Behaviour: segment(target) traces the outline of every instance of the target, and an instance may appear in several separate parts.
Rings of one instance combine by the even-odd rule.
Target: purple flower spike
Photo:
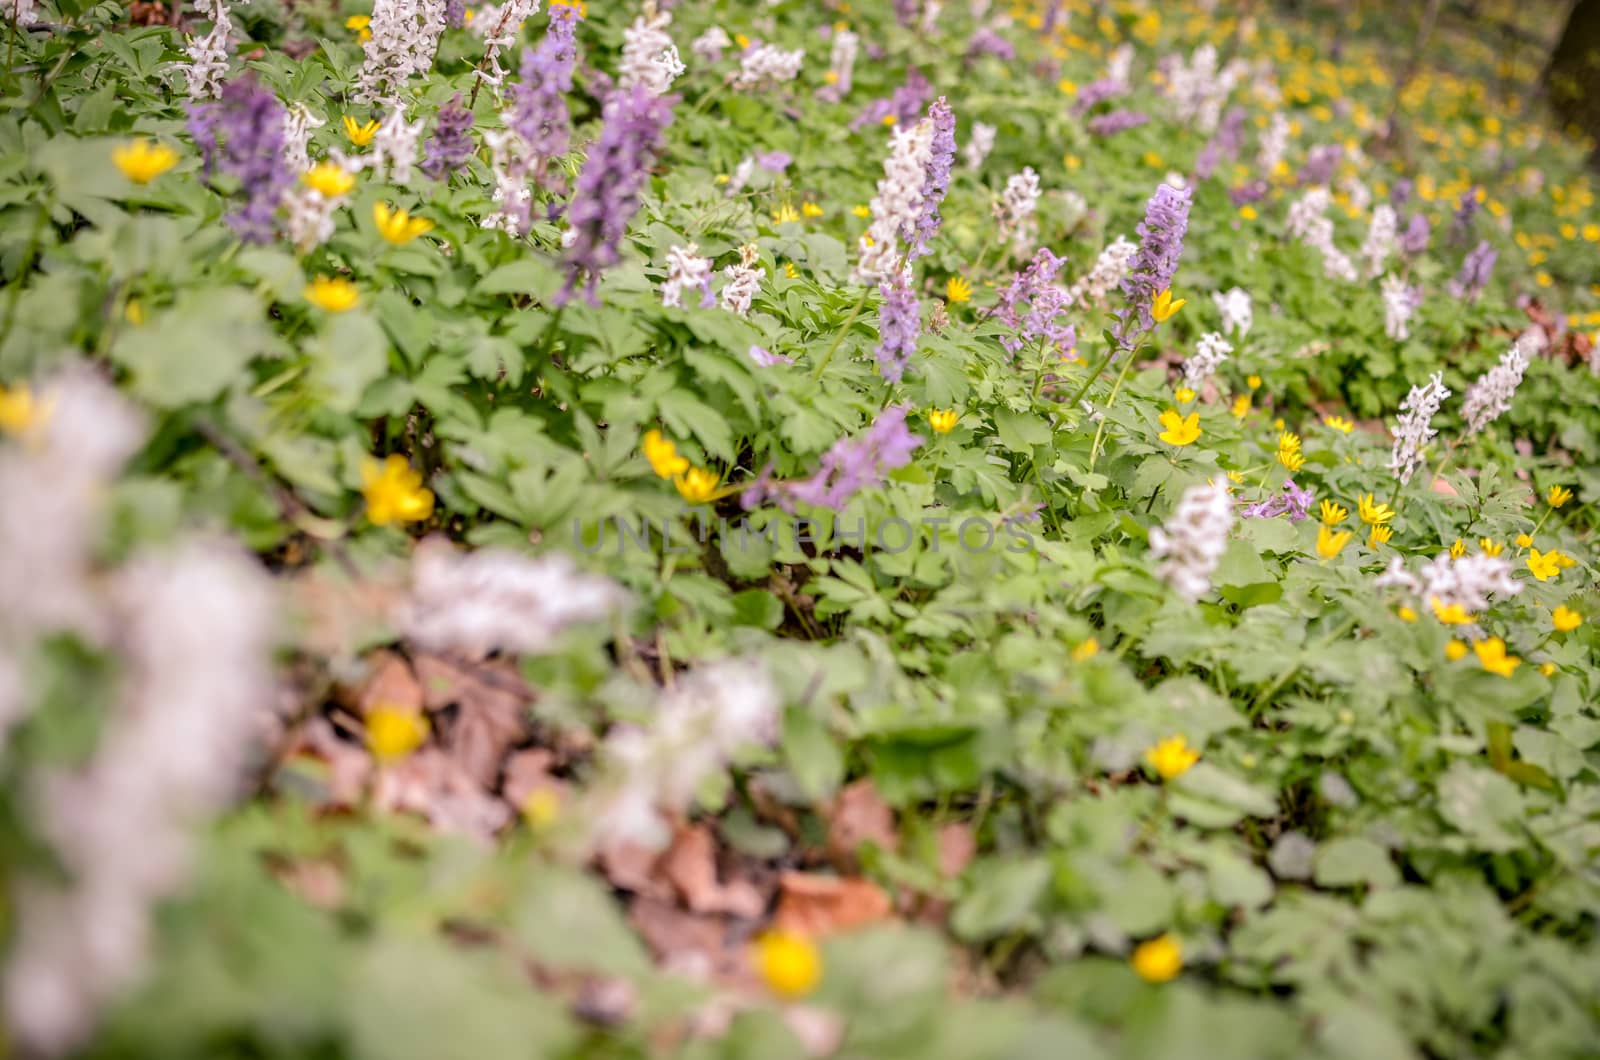
[[[922,190],[920,211],[914,222],[914,231],[902,231],[901,238],[908,244],[907,263],[929,252],[929,242],[937,233],[941,224],[940,207],[948,188],[957,147],[955,136],[955,117],[945,97],[941,97],[928,108],[928,119],[932,124],[932,141]]]
[[[444,180],[461,168],[474,153],[475,147],[470,131],[474,123],[474,115],[461,104],[461,97],[458,92],[438,111],[432,135],[425,147],[425,158],[420,167],[431,179]]]
[[[1411,217],[1407,227],[1398,240],[1400,247],[1406,255],[1416,256],[1422,254],[1427,250],[1430,238],[1430,227],[1426,216],[1419,212]]]
[[[219,100],[188,105],[188,129],[202,155],[207,182],[219,171],[238,180],[246,202],[225,216],[227,222],[245,243],[269,243],[275,236],[275,214],[284,195],[295,179],[284,158],[286,109],[276,96],[248,73],[223,87]]]
[[[600,274],[621,259],[620,244],[630,221],[639,208],[641,196],[664,131],[671,121],[671,103],[667,97],[655,97],[644,84],[614,91],[603,108],[603,128],[580,173],[568,215],[574,238],[563,260],[568,273],[566,284],[558,296],[558,305],[567,303],[581,281],[588,302],[598,304],[596,293]]]
[[[510,87],[507,123],[528,146],[532,155],[544,161],[566,153],[570,145],[571,124],[566,97],[572,90],[576,51],[575,34],[579,15],[576,6],[552,7],[548,27],[538,46],[523,52],[519,73],[521,82]]]
[[[1159,185],[1147,204],[1145,217],[1136,230],[1140,238],[1140,247],[1120,287],[1128,302],[1128,307],[1117,312],[1118,322],[1112,331],[1120,349],[1126,351],[1133,349],[1139,338],[1156,327],[1151,305],[1156,295],[1170,288],[1182,253],[1191,202],[1191,188],[1180,190],[1164,183]]]
[[[824,455],[816,472],[808,479],[789,484],[785,491],[792,500],[840,511],[857,492],[880,484],[890,472],[906,465],[922,439],[910,433],[905,423],[910,406],[895,406],[883,411],[870,429],[858,438],[840,438]]]
[[[1014,334],[1003,335],[999,341],[1012,354],[1041,341],[1056,348],[1062,358],[1073,354],[1076,340],[1075,327],[1057,322],[1059,316],[1067,310],[1068,294],[1052,282],[1066,260],[1041,247],[1028,266],[1014,275],[1012,281],[998,296],[993,317],[1015,330]]]
[[[1104,137],[1109,136],[1141,126],[1149,122],[1149,116],[1141,112],[1126,110],[1116,110],[1091,118],[1086,125],[1091,134]]]
[[[1285,481],[1282,492],[1257,503],[1244,506],[1241,510],[1241,515],[1246,518],[1271,518],[1286,514],[1291,522],[1298,522],[1308,517],[1314,497],[1312,491],[1300,488],[1290,479]]]
[[[1457,275],[1447,284],[1451,295],[1475,304],[1490,280],[1497,257],[1497,251],[1486,241],[1480,241],[1467,255]]]
[[[910,285],[909,268],[897,270],[880,283],[880,292],[884,300],[879,312],[879,329],[880,343],[877,349],[877,357],[881,376],[892,383],[900,382],[906,366],[915,350],[921,329],[920,304]]]

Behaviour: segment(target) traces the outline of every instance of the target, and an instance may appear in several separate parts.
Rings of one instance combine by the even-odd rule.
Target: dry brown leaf
[[[778,929],[816,937],[869,924],[887,918],[891,910],[890,898],[879,886],[867,879],[785,871],[779,879],[781,895],[773,923]]]
[[[533,696],[510,662],[502,660],[472,663],[432,654],[417,655],[414,665],[424,691],[424,701],[431,712],[455,707],[454,717],[439,724],[441,746],[483,787],[492,790],[497,786],[503,762],[510,749],[530,732],[524,706]]]
[[[502,789],[503,798],[513,810],[520,812],[534,794],[544,790],[556,795],[558,805],[565,807],[568,800],[569,786],[567,782],[552,775],[551,771],[556,761],[555,752],[544,748],[532,748],[513,753],[505,762]]]
[[[700,913],[720,913],[744,919],[755,919],[764,911],[767,901],[748,879],[733,878],[725,884],[718,880],[715,841],[710,829],[701,824],[678,829],[671,848],[659,860],[660,871],[672,885],[685,905],[692,911]]]
[[[425,817],[439,830],[488,840],[511,820],[510,812],[502,801],[487,794],[478,782],[455,760],[439,749],[430,747],[378,771],[373,793],[373,804],[377,809],[392,812],[415,812]]]
[[[853,862],[855,853],[863,843],[870,841],[887,851],[892,852],[898,849],[898,837],[895,830],[894,813],[878,792],[871,778],[864,778],[844,787],[836,797],[829,813],[828,828],[828,848],[832,856],[847,863]]]
[[[332,805],[349,806],[360,802],[374,768],[371,756],[360,744],[340,738],[333,726],[325,717],[317,716],[302,727],[288,755],[307,754],[328,763],[326,801]]]
[[[662,967],[670,971],[703,980],[755,985],[747,958],[748,932],[730,929],[730,923],[720,917],[696,914],[679,909],[674,904],[641,897],[633,901],[629,914],[630,920]]]
[[[299,569],[288,581],[291,610],[300,624],[299,646],[310,655],[325,658],[352,658],[361,645],[374,643],[393,630],[388,618],[405,595],[406,568],[391,563],[364,580],[353,580],[331,565]]]
[[[658,901],[669,902],[674,898],[672,887],[658,871],[659,852],[634,843],[617,842],[609,844],[595,855],[595,863],[602,875],[616,888]]]
[[[961,875],[976,855],[976,841],[971,825],[957,822],[943,826],[939,831],[937,837],[940,870],[945,877],[952,878]]]
[[[411,664],[394,651],[375,651],[369,658],[368,676],[358,695],[357,704],[362,715],[379,705],[412,713],[422,712],[424,703],[424,691],[413,672]]]

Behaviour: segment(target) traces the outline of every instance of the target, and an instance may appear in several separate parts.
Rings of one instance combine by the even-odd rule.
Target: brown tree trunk
[[[1566,26],[1545,70],[1545,86],[1552,107],[1563,122],[1575,125],[1600,145],[1600,0],[1577,0],[1570,13]],[[1591,163],[1600,163],[1600,149],[1591,155]]]

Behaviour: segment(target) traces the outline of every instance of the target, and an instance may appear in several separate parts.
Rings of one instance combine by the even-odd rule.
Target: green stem
[[[1130,371],[1134,361],[1131,351],[1121,371],[1117,377],[1106,403],[1107,412],[1114,403]],[[1107,419],[1102,414],[1091,449],[1091,455],[1088,467],[1088,471],[1093,471],[1104,436]]]
[[[863,288],[862,294],[839,330],[834,340],[817,366],[814,370],[811,379],[815,381],[820,378],[851,327],[864,308],[869,295],[869,289]]]

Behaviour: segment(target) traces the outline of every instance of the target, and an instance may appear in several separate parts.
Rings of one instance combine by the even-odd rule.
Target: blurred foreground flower
[[[1505,677],[1511,677],[1522,661],[1518,658],[1507,654],[1503,640],[1497,636],[1475,642],[1472,648],[1484,670]]]
[[[341,277],[318,276],[304,288],[303,293],[305,300],[326,311],[336,313],[344,312],[356,306],[360,299],[359,289],[354,283]]]
[[[1183,965],[1181,942],[1172,934],[1164,934],[1156,938],[1140,944],[1133,953],[1131,963],[1136,973],[1147,982],[1154,984],[1164,983],[1176,977],[1181,972]]]
[[[414,216],[404,209],[392,207],[384,201],[374,202],[373,211],[373,219],[379,233],[386,242],[395,245],[403,245],[433,229],[433,221]]]
[[[171,147],[145,139],[139,139],[113,149],[112,156],[115,166],[133,183],[141,185],[147,184],[174,166],[180,157]]]
[[[689,470],[690,462],[677,452],[675,444],[656,430],[650,430],[644,435],[641,448],[654,473],[662,479],[670,479]]]
[[[1200,758],[1199,752],[1188,745],[1186,739],[1180,734],[1161,740],[1146,751],[1145,760],[1158,774],[1163,781],[1176,779],[1188,771]]]
[[[367,747],[379,761],[392,762],[406,758],[426,741],[430,727],[427,719],[420,711],[380,704],[367,710],[365,717]]]
[[[373,524],[381,526],[399,522],[414,522],[427,519],[432,512],[434,500],[432,492],[422,487],[422,474],[410,468],[404,457],[392,453],[381,462],[368,457],[362,461],[361,473],[368,517]]]
[[[774,993],[787,999],[803,997],[814,991],[822,976],[822,960],[815,944],[803,936],[787,932],[773,931],[756,938],[753,948],[754,963],[762,979]]]

